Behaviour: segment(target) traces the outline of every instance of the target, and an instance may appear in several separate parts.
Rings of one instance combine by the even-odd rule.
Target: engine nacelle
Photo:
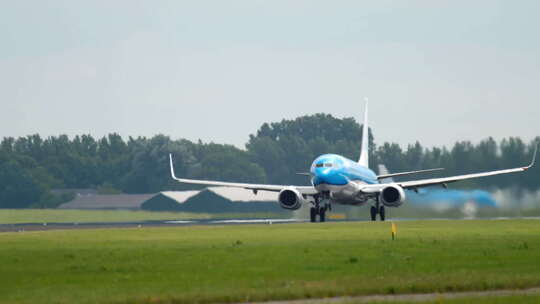
[[[280,191],[279,195],[278,196],[278,200],[282,208],[291,210],[295,210],[299,209],[302,205],[303,203],[307,202],[296,188],[292,187],[287,187]]]
[[[403,204],[404,201],[406,197],[403,188],[397,185],[390,185],[382,189],[379,197],[380,201],[384,206],[391,207],[398,207]]]

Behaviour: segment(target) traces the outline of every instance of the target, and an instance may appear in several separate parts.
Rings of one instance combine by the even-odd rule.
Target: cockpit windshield
[[[334,167],[334,164],[330,163],[319,163],[315,165],[315,166],[319,168],[322,167]]]

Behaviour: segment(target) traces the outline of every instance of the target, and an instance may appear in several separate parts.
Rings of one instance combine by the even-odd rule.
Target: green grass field
[[[344,223],[220,226],[206,226],[124,229],[67,230],[13,233],[0,233],[0,302],[17,303],[100,303],[174,303],[241,302],[282,299],[327,297],[349,295],[441,292],[535,287],[540,285],[540,220],[485,221],[413,221],[397,223],[398,237],[394,242],[390,237],[390,223],[354,222]]]
[[[283,217],[288,214],[254,213],[236,213],[238,214],[218,213],[214,214],[200,213],[166,212],[135,211],[117,210],[77,210],[55,209],[0,209],[0,224],[37,223],[77,223],[100,222],[129,222],[150,221],[173,220],[200,219],[223,218],[231,218],[252,217],[250,218]]]

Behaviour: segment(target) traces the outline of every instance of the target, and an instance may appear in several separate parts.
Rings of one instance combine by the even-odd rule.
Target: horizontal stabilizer
[[[434,169],[429,169],[413,171],[403,172],[388,174],[378,175],[377,178],[378,180],[388,178],[399,176],[410,175],[414,174],[431,172],[444,170],[444,168],[436,168]]]

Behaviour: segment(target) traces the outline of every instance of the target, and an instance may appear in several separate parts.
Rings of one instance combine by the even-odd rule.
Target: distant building
[[[56,195],[68,194],[72,193],[76,195],[76,196],[80,196],[97,195],[98,193],[99,192],[95,189],[85,188],[80,189],[69,188],[65,189],[52,189],[51,192],[52,193]]]
[[[211,187],[200,191],[183,191],[179,192],[173,191],[167,191],[159,193],[147,201],[143,203],[142,209],[154,211],[171,211],[194,212],[227,213],[236,212],[284,212],[277,202],[277,194],[269,192],[260,192],[256,195],[252,192],[244,189],[220,187]]]
[[[112,195],[90,194],[77,194],[74,200],[59,206],[60,209],[111,209],[134,210],[163,211],[196,212],[221,213],[252,212],[284,212],[277,202],[277,193],[260,191],[256,196],[252,191],[237,188],[211,187],[206,189],[191,191],[166,191],[154,194],[116,194]]]
[[[93,195],[78,195],[71,201],[63,204],[58,207],[60,209],[109,209],[132,210],[140,210],[143,203],[153,197],[156,194],[126,194],[104,195],[97,194]]]

